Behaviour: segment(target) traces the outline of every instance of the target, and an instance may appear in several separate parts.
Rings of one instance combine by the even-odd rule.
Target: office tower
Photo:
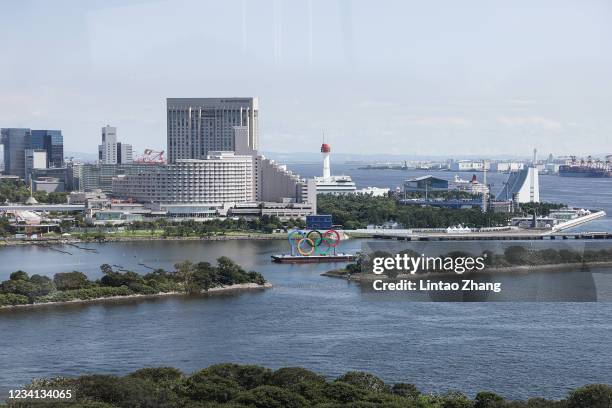
[[[246,98],[167,98],[167,147],[169,163],[174,163],[178,160],[185,159],[204,159],[212,151],[235,151],[234,138],[234,126],[245,126],[248,130],[248,146],[255,151],[258,147],[258,99],[253,97]]]
[[[133,153],[131,144],[122,143],[118,142],[117,145],[117,164],[128,164],[133,163]]]
[[[101,164],[117,164],[117,135],[116,128],[107,125],[101,128],[102,138],[102,142],[98,149],[99,153],[98,157]]]
[[[63,136],[60,130],[32,130],[31,135],[29,148],[37,150],[45,150],[47,153],[47,167],[54,168],[59,168],[64,166],[64,151]]]
[[[0,130],[0,141],[4,146],[4,154],[5,174],[17,176],[26,179],[25,168],[25,150],[30,147],[31,130],[24,128],[4,128]]]
[[[102,133],[102,143],[117,143],[117,131],[116,127],[112,127],[108,125],[102,127],[101,131]]]
[[[99,145],[98,150],[99,154],[98,156],[100,164],[128,164],[133,162],[132,146],[130,144],[122,143],[117,141],[117,131],[116,127],[107,126],[101,128],[102,138],[102,144]]]

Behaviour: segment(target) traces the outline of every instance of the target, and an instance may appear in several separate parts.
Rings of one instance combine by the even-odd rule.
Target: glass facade
[[[43,149],[47,151],[48,167],[62,167],[64,162],[63,161],[64,156],[63,137],[61,130],[31,130],[31,139],[30,144],[32,149]]]
[[[18,176],[25,179],[25,151],[29,146],[31,134],[30,129],[22,128],[6,128],[0,130],[0,141],[4,146],[4,166],[5,164],[4,174]]]

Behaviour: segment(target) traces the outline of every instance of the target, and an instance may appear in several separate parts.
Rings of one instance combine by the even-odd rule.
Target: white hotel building
[[[113,179],[113,194],[123,198],[130,198],[141,203],[192,203],[218,205],[226,203],[251,202],[255,200],[253,181],[253,162],[251,156],[243,155],[236,155],[232,152],[211,152],[205,160],[195,160],[191,159],[179,160],[172,164],[147,166],[138,172],[127,175],[121,175]]]
[[[285,167],[258,154],[257,98],[170,98],[167,102],[169,164],[141,165],[112,179],[112,195],[121,199],[159,206],[188,206],[190,212],[197,212],[196,207],[208,207],[206,214],[211,214],[217,209],[219,214],[240,204],[237,213],[242,216],[273,214],[283,218],[300,217],[316,212],[316,186],[314,180],[306,180],[291,172]]]

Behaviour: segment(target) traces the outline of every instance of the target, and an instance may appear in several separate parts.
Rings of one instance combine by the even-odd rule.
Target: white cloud
[[[466,127],[471,125],[472,121],[466,118],[461,117],[449,116],[410,116],[408,117],[403,117],[400,119],[402,123],[406,125],[429,126],[455,126]]]
[[[525,126],[537,127],[549,130],[560,130],[564,127],[561,123],[553,119],[537,116],[502,116],[497,118],[497,122],[508,127],[527,127]]]

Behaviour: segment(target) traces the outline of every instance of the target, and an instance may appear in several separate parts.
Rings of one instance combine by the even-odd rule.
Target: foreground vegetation
[[[319,214],[331,214],[335,224],[343,225],[347,229],[365,228],[369,224],[379,225],[387,221],[396,221],[406,228],[444,228],[459,224],[473,228],[503,226],[507,225],[511,217],[516,216],[533,214],[534,210],[538,215],[548,215],[551,209],[563,207],[561,204],[541,203],[522,205],[519,213],[511,214],[487,212],[482,212],[480,208],[459,209],[400,205],[395,197],[376,197],[369,195],[319,195],[317,206]],[[445,191],[446,196],[440,194],[441,198],[455,198]],[[466,198],[457,192],[459,198]]]
[[[459,392],[450,392],[441,395],[423,394],[412,384],[401,383],[390,385],[373,375],[365,372],[349,372],[331,381],[313,372],[298,367],[284,368],[274,371],[259,366],[228,364],[218,364],[186,376],[175,368],[144,368],[122,377],[107,375],[88,375],[76,378],[62,378],[34,381],[27,389],[72,389],[77,398],[71,402],[50,404],[42,406],[93,408],[196,408],[213,407],[298,408],[303,407],[336,408],[346,407],[435,408],[610,408],[612,403],[612,387],[601,384],[588,385],[570,392],[566,399],[557,401],[535,398],[524,401],[508,401],[493,392],[480,392],[472,399]],[[12,408],[31,407],[27,403],[10,402],[7,406]]]
[[[189,294],[198,294],[216,287],[247,283],[266,284],[262,275],[256,272],[245,272],[242,268],[227,257],[219,257],[215,266],[207,262],[194,263],[187,261],[176,264],[173,271],[168,272],[163,269],[158,269],[144,275],[129,271],[117,271],[107,264],[100,266],[104,275],[101,279],[94,281],[89,280],[86,275],[78,271],[54,274],[53,279],[39,275],[29,276],[26,272],[18,271],[11,274],[10,279],[0,283],[0,306],[20,305],[78,300],[88,300],[116,296],[151,295],[175,292]]]

